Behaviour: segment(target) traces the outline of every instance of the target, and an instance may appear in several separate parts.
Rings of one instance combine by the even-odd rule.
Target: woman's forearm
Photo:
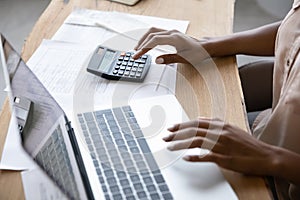
[[[273,164],[274,168],[273,175],[279,177],[283,178],[287,180],[288,180],[295,185],[300,186],[300,175],[299,171],[300,167],[300,155],[298,154],[282,148],[277,147],[273,147],[275,148],[274,156],[274,160]]]
[[[299,171],[300,167],[300,155],[298,154],[282,148],[276,147],[274,147],[273,160],[272,165],[271,163],[270,169],[272,172],[271,176],[272,175],[275,177],[280,177],[289,181],[291,184],[289,188],[289,196],[291,200],[298,199],[300,199],[300,175]]]
[[[274,54],[275,43],[277,32],[281,22],[278,22],[264,26],[251,30],[237,33],[227,36],[208,39],[207,41],[203,42],[203,46],[212,57],[227,56],[239,54],[251,55],[260,56],[273,56]]]

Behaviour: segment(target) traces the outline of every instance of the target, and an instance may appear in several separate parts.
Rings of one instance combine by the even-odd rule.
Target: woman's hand
[[[171,30],[169,31],[161,29],[155,28],[151,28],[140,40],[135,48],[137,51],[133,58],[136,59],[150,50],[154,48],[159,45],[170,45],[176,48],[177,53],[173,54],[167,54],[157,57],[156,63],[160,64],[179,63],[189,63],[193,65],[197,65],[198,64],[205,59],[209,57],[208,53],[205,50],[202,46],[201,41],[197,40],[182,33],[176,30]]]
[[[220,120],[216,119],[205,119],[201,118],[197,120],[175,125],[168,130],[172,133],[163,139],[167,142],[173,142],[167,147],[172,151],[193,148],[202,148],[210,150],[210,153],[203,155],[196,155],[183,157],[185,160],[193,162],[213,162],[224,168],[243,173],[257,175],[274,175],[273,169],[276,162],[276,148],[260,141],[241,129],[237,127],[227,124]]]

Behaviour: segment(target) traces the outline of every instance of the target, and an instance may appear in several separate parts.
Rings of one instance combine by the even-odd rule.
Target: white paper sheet
[[[31,169],[35,167],[34,162],[30,156],[26,153],[22,146],[21,141],[20,133],[17,124],[17,120],[15,116],[15,113],[13,111],[12,116],[10,122],[9,127],[2,154],[0,165],[0,169],[14,170],[18,170]]]
[[[90,45],[95,47],[99,44],[105,43],[109,39],[118,36],[129,36],[135,44],[144,33],[151,27],[155,27],[169,30],[174,29],[178,30],[184,33],[186,32],[189,23],[188,21],[167,19],[163,18],[128,14],[125,13],[115,12],[100,11],[84,9],[76,9],[70,15],[52,38],[54,40],[58,40],[62,41],[82,43],[85,45]]]
[[[68,199],[61,191],[52,181],[40,168],[36,166],[36,168],[26,171],[24,171],[21,173],[24,190],[25,195],[25,199],[36,200],[41,200],[39,199],[48,200],[53,200],[55,199],[66,200]]]

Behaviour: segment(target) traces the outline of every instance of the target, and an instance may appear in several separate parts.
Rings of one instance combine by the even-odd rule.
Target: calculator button
[[[125,70],[127,68],[125,66],[121,66],[120,69],[121,70]]]
[[[122,63],[123,62],[119,61],[118,60],[117,65],[121,65]]]
[[[138,71],[139,72],[141,73],[143,70],[143,68],[139,68]]]
[[[118,70],[114,70],[113,73],[113,74],[117,74],[118,72]]]
[[[141,77],[141,73],[136,73],[136,77],[139,78]]]
[[[134,77],[136,73],[134,72],[130,72],[130,76],[133,77]]]
[[[146,59],[149,57],[146,55],[142,55],[141,58]]]
[[[124,60],[125,61],[129,61],[129,57],[125,57]]]
[[[134,66],[133,65],[133,62],[129,62],[128,65],[130,67]]]
[[[146,62],[146,60],[141,60],[140,63],[145,64]]]
[[[135,72],[137,71],[137,68],[131,68],[133,69],[130,71]]]
[[[129,59],[131,60],[129,61],[134,62],[134,59],[132,58]]]
[[[124,73],[123,69],[122,71],[121,69],[118,73],[119,75],[123,75]]]
[[[141,68],[144,68],[145,64],[139,64],[140,69]]]
[[[115,69],[116,70],[120,69],[120,66],[115,66],[114,70]]]
[[[128,64],[128,62],[123,62],[122,64],[123,66],[127,66]]]
[[[132,66],[137,67],[140,65],[138,63],[133,63],[135,64]]]
[[[127,51],[126,56],[130,56],[129,57],[133,54],[129,52],[128,52]]]
[[[125,71],[124,74],[124,76],[129,76],[130,74],[130,72],[129,71]]]
[[[130,71],[131,69],[131,67],[126,67],[126,71]]]
[[[121,56],[117,59],[120,61],[122,61],[124,58],[124,56]]]

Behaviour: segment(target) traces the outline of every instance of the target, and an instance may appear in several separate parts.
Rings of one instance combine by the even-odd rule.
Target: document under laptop
[[[174,124],[188,119],[174,95],[168,95],[144,99],[119,107],[88,111],[76,114],[70,123],[65,113],[8,42],[1,36],[1,52],[6,59],[2,61],[2,65],[7,68],[13,97],[26,98],[34,103],[30,114],[31,118],[23,130],[22,136],[24,149],[46,173],[68,198],[73,199],[225,199],[238,199],[217,166],[211,163],[190,163],[183,161],[181,157],[190,151],[169,152],[161,138],[167,134],[166,128]]]

